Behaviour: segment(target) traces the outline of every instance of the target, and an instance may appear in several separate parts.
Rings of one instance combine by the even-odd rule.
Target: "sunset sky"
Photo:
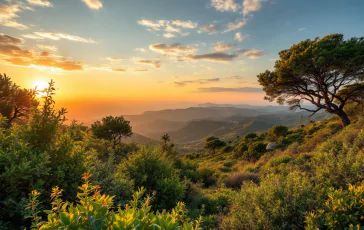
[[[27,88],[39,86],[52,79],[56,82],[57,94],[57,102],[70,110],[70,118],[89,120],[105,115],[131,114],[156,109],[184,107],[206,102],[221,103],[267,104],[263,99],[264,94],[256,80],[257,74],[268,69],[272,69],[278,52],[304,39],[319,37],[332,33],[343,33],[346,38],[364,36],[364,0],[358,0],[47,0],[0,0],[0,72],[8,74],[17,84]]]

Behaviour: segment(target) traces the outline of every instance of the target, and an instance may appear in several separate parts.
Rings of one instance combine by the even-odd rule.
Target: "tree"
[[[277,140],[278,140],[278,138],[286,136],[288,133],[288,127],[281,125],[276,125],[278,126],[274,126],[269,130],[269,134]]]
[[[213,151],[213,154],[215,154],[217,148],[218,149],[223,147],[227,144],[225,142],[220,140],[220,139],[213,136],[209,136],[211,137],[206,138],[206,141],[204,147],[205,149],[209,149]]]
[[[36,90],[25,89],[21,89],[21,88],[11,81],[10,77],[0,74],[0,112],[2,116],[6,117],[8,126],[16,119],[20,119],[24,117],[28,117],[30,114],[32,109],[38,105],[38,101],[36,99]]]
[[[279,52],[280,59],[276,61],[274,71],[267,71],[258,75],[258,80],[266,93],[265,99],[271,101],[275,100],[280,104],[288,103],[291,110],[302,109],[313,113],[312,115],[323,109],[329,113],[337,115],[340,119],[343,126],[349,125],[350,121],[347,114],[345,113],[344,108],[348,101],[352,100],[362,88],[359,83],[363,81],[364,75],[364,37],[344,40],[342,34],[332,34],[322,38],[308,39],[292,46],[288,49]],[[352,83],[353,87],[344,94],[338,94],[341,89]],[[316,108],[303,107],[303,102],[308,102],[314,105]]]
[[[166,144],[171,140],[169,134],[165,133],[167,134],[162,135],[161,140],[162,141],[164,142],[164,145],[168,145]]]
[[[98,138],[108,140],[112,142],[112,148],[115,149],[115,147],[119,144],[120,144],[122,138],[126,137],[130,137],[133,133],[132,132],[132,128],[129,121],[125,120],[123,116],[116,117],[110,116],[103,117],[101,121],[96,121],[91,127],[93,134]]]

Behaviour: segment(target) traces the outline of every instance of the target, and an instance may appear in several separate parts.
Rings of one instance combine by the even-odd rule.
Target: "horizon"
[[[82,121],[95,119],[108,115],[123,115],[140,114],[146,111],[168,109],[185,108],[204,103],[227,104],[276,105],[263,100],[264,93],[256,78],[257,74],[273,68],[279,52],[305,39],[312,39],[334,33],[342,33],[346,38],[363,36],[363,31],[358,30],[364,21],[364,1],[352,0],[345,2],[338,0],[305,1],[275,0],[203,0],[167,1],[159,0],[151,1],[143,0],[124,2],[113,0],[106,1],[98,0],[57,1],[53,0],[8,0],[0,2],[0,71],[11,77],[15,83],[25,88],[43,87],[53,78],[57,87],[56,104],[69,110],[68,118]]]

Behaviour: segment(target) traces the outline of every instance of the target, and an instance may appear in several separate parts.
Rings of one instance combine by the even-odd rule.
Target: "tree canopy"
[[[107,140],[112,141],[112,147],[114,148],[119,144],[120,144],[122,138],[126,137],[130,137],[133,133],[132,132],[132,128],[129,121],[125,120],[123,116],[116,117],[110,116],[103,117],[101,121],[97,121],[93,124],[92,125],[91,129],[92,129],[94,135],[99,138]]]
[[[344,110],[345,105],[350,101],[356,99],[359,92],[363,90],[361,83],[364,77],[364,37],[345,40],[342,34],[331,34],[322,38],[308,39],[292,46],[288,49],[279,52],[279,60],[276,61],[274,71],[266,71],[258,75],[258,80],[266,93],[265,99],[271,101],[275,100],[280,104],[289,104],[291,110],[300,109],[315,113],[321,110],[325,110],[340,117],[343,126],[350,124],[350,120]],[[304,101],[314,104],[315,108],[311,108],[303,105]],[[348,85],[353,85],[344,93],[339,93],[339,91]]]
[[[28,117],[30,114],[33,107],[38,105],[38,101],[36,99],[36,90],[26,89],[22,89],[17,85],[11,81],[11,80],[8,76],[0,74],[0,114],[6,118],[9,126],[15,119],[20,119],[24,117]]]
[[[206,138],[206,141],[204,147],[206,149],[211,149],[215,155],[216,148],[217,149],[224,147],[226,144],[225,142],[220,140],[219,138],[213,136],[209,136],[211,137]]]

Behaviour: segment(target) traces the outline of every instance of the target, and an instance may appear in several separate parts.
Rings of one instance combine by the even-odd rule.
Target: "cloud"
[[[300,32],[306,30],[306,28],[299,28],[298,31]]]
[[[5,44],[19,44],[23,43],[23,40],[19,38],[13,37],[9,35],[3,34],[0,33],[0,43]]]
[[[244,52],[243,51],[243,55],[251,59],[257,59],[265,55],[265,54],[262,50],[254,49],[250,49],[248,50]]]
[[[229,79],[240,80],[244,78],[240,76],[239,76],[235,75],[237,76],[228,77],[227,79]]]
[[[37,47],[43,50],[48,50],[53,52],[57,51],[57,47],[55,46],[50,46],[37,44]]]
[[[103,6],[102,2],[99,0],[82,0],[90,9],[97,10],[101,9]]]
[[[107,60],[112,61],[119,62],[117,61],[122,61],[123,59],[122,58],[114,57],[107,57]]]
[[[185,21],[176,20],[172,21],[172,24],[177,26],[180,27],[188,29],[192,29],[197,27],[198,25],[198,23],[194,22],[190,21],[192,20]]]
[[[27,0],[27,1],[29,4],[43,7],[52,7],[53,5],[47,0]]]
[[[255,12],[261,9],[262,5],[262,0],[244,0],[243,5],[243,15],[246,16],[252,12]]]
[[[0,25],[7,26],[5,27],[10,27],[18,29],[24,30],[28,28],[27,26],[17,22],[13,19],[20,17],[16,14],[24,10],[30,10],[31,8],[25,6],[23,3],[19,2],[16,4],[8,4],[0,3]]]
[[[137,23],[148,28],[147,30],[152,31],[164,31],[163,37],[168,38],[172,38],[178,36],[176,35],[186,36],[190,34],[182,31],[182,29],[191,29],[196,28],[198,24],[189,20],[185,21],[177,20],[169,21],[171,20],[154,20],[156,21],[148,20],[138,20]]]
[[[146,49],[142,48],[136,48],[135,50],[139,52],[146,52]]]
[[[223,11],[230,12],[236,12],[237,10],[241,8],[236,2],[235,4],[235,0],[211,0],[211,5],[218,11],[225,12]]]
[[[49,68],[53,69],[70,71],[75,70],[82,70],[83,68],[82,63],[68,60],[69,59],[65,57],[53,56],[51,52],[45,51],[38,53],[33,52],[35,51],[23,49],[21,46],[23,41],[20,39],[8,35],[2,34],[0,36],[0,59],[10,64],[20,66],[35,68]]]
[[[222,52],[213,52],[215,53],[211,53],[199,55],[191,55],[185,56],[186,59],[195,60],[200,60],[214,62],[229,62],[238,57],[238,54],[234,53],[235,54],[229,54]]]
[[[121,72],[126,72],[126,70],[122,68],[112,68],[112,71]]]
[[[138,72],[147,72],[150,70],[146,69],[136,69],[133,71]]]
[[[44,39],[57,40],[64,39],[77,42],[89,43],[93,44],[97,42],[91,39],[88,39],[77,36],[64,33],[60,33],[42,32],[35,32],[32,34],[27,34],[22,36],[31,39],[37,39],[41,40]]]
[[[235,40],[239,42],[243,41],[245,38],[240,32],[237,32],[235,35]]]
[[[243,27],[247,24],[248,19],[247,18],[243,18],[243,19],[239,21],[239,20],[234,21],[236,22],[232,22],[228,23],[227,28],[224,32],[228,32],[233,31],[239,29]]]
[[[138,64],[142,64],[151,65],[155,67],[156,68],[160,68],[160,62],[158,61],[144,60],[140,59],[142,60],[136,60],[137,65]]]
[[[205,25],[200,28],[200,32],[205,32],[209,34],[210,35],[216,34],[218,31],[217,25],[215,24],[208,24],[210,25]]]
[[[229,50],[235,46],[232,44],[218,43],[214,45],[214,49],[217,51],[224,51]]]
[[[176,86],[183,87],[190,84],[206,84],[215,82],[219,82],[220,80],[220,78],[211,78],[209,79],[200,79],[194,80],[178,81],[172,83],[176,85]]]
[[[188,53],[192,53],[196,51],[196,50],[197,49],[186,46],[184,46],[179,43],[175,43],[170,45],[161,43],[156,43],[158,44],[153,44],[148,47],[153,51],[158,52],[164,54],[179,54],[183,53],[184,54]]]
[[[22,35],[22,36],[29,39],[40,40],[44,40],[44,38],[42,37],[37,36],[33,34],[26,34]]]
[[[160,30],[166,23],[166,21],[164,20],[150,21],[152,20],[140,20],[136,22],[139,23],[137,24],[148,27],[154,30]]]
[[[198,91],[201,92],[240,92],[238,93],[245,92],[263,92],[262,88],[246,87],[229,88],[227,87],[211,87],[207,88],[199,88]]]
[[[166,33],[162,35],[166,38],[171,38],[176,37],[176,35],[171,33]]]

